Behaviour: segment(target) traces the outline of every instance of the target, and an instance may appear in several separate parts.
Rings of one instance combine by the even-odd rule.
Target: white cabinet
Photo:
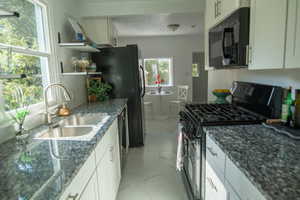
[[[121,177],[120,161],[119,142],[117,120],[116,120],[109,129],[103,139],[105,139],[104,143],[109,144],[103,146],[107,146],[106,150],[105,150],[102,158],[99,163],[97,167],[98,182],[99,200],[112,200],[116,199],[117,194]],[[103,145],[103,144],[98,145]]]
[[[250,5],[250,0],[206,0],[206,9],[205,20],[206,28],[207,30],[214,26],[222,20],[229,16],[230,14],[239,8],[244,7],[249,7]]]
[[[287,11],[287,0],[251,0],[250,40],[249,51],[249,69],[274,69],[283,68],[284,64],[285,46],[286,21]]]
[[[118,124],[116,119],[111,126],[107,131],[95,149],[91,154],[87,160],[83,165],[69,186],[63,194],[60,200],[112,200],[116,199],[121,178],[120,158],[119,145]]]
[[[206,180],[205,187],[205,200],[227,200],[227,195],[228,197],[227,191],[225,186],[219,178],[208,162],[206,162],[206,177],[205,182]]]
[[[300,66],[300,4],[299,0],[288,0],[288,15],[287,24],[287,28],[286,55],[286,62],[285,64],[286,68],[299,68]]]
[[[118,37],[116,28],[113,24],[111,19],[107,17],[100,17],[98,18],[85,18],[81,21],[83,21],[83,26],[89,38],[94,42],[101,45],[108,45],[117,46]]]
[[[95,172],[92,177],[88,183],[86,187],[82,193],[80,197],[80,200],[98,200],[98,188],[97,179],[97,175]]]
[[[96,165],[95,162],[95,154],[93,151],[87,160],[83,165],[68,187],[65,191],[60,199],[62,200],[77,199],[81,196],[82,193],[85,189],[89,182],[90,178],[91,177],[92,177],[95,172]]]

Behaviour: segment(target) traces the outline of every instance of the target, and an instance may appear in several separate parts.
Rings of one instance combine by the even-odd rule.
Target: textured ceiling
[[[178,14],[167,14],[145,15],[119,16],[113,18],[113,22],[116,27],[118,31],[119,36],[123,37],[126,36],[152,36],[175,35],[193,35],[202,33],[204,28],[203,24],[204,20],[202,13],[184,13]],[[170,24],[181,24],[178,30],[174,32],[166,27]],[[145,1],[151,1],[149,0],[142,0]]]

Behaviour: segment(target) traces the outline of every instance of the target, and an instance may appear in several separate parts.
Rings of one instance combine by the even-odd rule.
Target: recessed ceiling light
[[[180,26],[180,24],[169,24],[167,27],[172,31],[174,32],[178,30]]]

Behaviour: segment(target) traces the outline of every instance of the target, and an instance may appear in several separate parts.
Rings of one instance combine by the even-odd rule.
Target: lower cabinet
[[[207,140],[206,161],[206,168],[205,175],[206,173],[205,186],[205,200],[265,200],[264,196],[258,190],[250,181],[244,174],[231,160],[211,138],[207,135],[206,142]]]
[[[82,193],[80,197],[80,200],[98,200],[98,188],[97,175],[95,172],[92,177],[88,183],[86,187]]]
[[[206,180],[205,189],[205,199],[208,200],[227,200],[228,193],[225,186],[221,180],[212,168],[208,162],[206,162],[206,177],[205,182]]]
[[[117,196],[119,186],[121,178],[120,155],[119,148],[119,144],[118,125],[116,119],[111,126],[107,131],[98,145],[81,168],[69,186],[65,191],[60,199],[61,200],[115,200]]]

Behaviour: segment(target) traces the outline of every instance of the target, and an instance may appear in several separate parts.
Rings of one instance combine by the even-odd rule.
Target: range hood
[[[18,12],[9,11],[5,9],[0,7],[0,18],[9,17],[19,17],[20,16]]]

